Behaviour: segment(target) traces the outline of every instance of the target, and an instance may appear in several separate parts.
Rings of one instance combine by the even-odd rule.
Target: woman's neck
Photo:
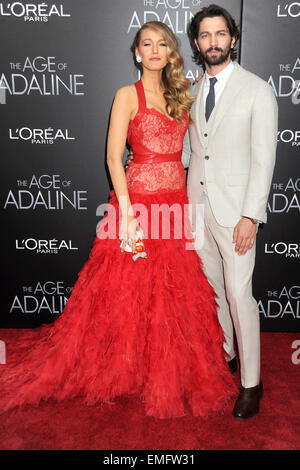
[[[141,80],[142,80],[144,87],[156,93],[160,93],[163,91],[162,78],[162,72],[160,71],[152,71],[144,70]]]

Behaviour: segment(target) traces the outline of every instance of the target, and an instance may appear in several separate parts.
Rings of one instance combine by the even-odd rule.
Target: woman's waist
[[[175,162],[181,162],[182,150],[178,151],[173,153],[163,154],[152,152],[148,152],[134,151],[133,154],[134,159],[134,163],[140,164],[153,163]]]
[[[149,163],[136,163],[135,160],[130,164],[126,174],[128,187],[131,189],[138,189],[138,192],[149,191],[158,191],[163,189],[168,191],[177,190],[184,188],[186,182],[185,171],[181,161],[173,161]]]
[[[133,160],[129,164],[127,171],[127,174],[130,169],[134,169],[138,173],[147,173],[152,174],[157,176],[159,174],[163,175],[168,176],[175,170],[181,173],[185,174],[184,168],[181,160],[165,161],[137,162],[134,155]]]

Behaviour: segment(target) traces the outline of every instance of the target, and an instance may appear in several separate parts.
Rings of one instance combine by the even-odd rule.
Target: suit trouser
[[[241,373],[241,384],[245,387],[252,387],[258,385],[260,378],[260,326],[258,306],[252,295],[252,278],[255,262],[255,245],[244,255],[239,256],[235,251],[235,245],[232,241],[234,228],[223,227],[218,224],[212,212],[207,196],[204,194],[204,242],[197,252],[202,260],[207,278],[218,296],[218,318],[224,333],[224,348],[228,356],[228,361],[235,356],[234,343],[233,324],[237,340]]]

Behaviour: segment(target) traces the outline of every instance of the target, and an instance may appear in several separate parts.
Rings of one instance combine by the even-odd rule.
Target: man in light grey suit
[[[210,5],[196,14],[189,25],[189,37],[194,54],[194,60],[200,65],[205,64],[205,73],[199,82],[192,86],[191,92],[196,98],[191,111],[192,122],[186,135],[182,160],[185,167],[189,167],[188,176],[188,194],[192,209],[192,225],[195,232],[196,249],[203,262],[205,274],[217,294],[219,320],[224,332],[224,347],[231,371],[235,373],[236,363],[234,344],[234,329],[237,339],[241,376],[241,390],[233,411],[234,418],[247,419],[258,413],[263,390],[260,378],[260,331],[258,306],[252,295],[252,277],[255,261],[255,243],[258,224],[267,220],[266,207],[274,168],[277,140],[277,105],[272,88],[257,76],[247,71],[233,61],[236,55],[234,47],[239,37],[239,31],[234,20],[226,10],[216,5]],[[197,247],[197,208],[204,204],[204,234],[202,246]]]

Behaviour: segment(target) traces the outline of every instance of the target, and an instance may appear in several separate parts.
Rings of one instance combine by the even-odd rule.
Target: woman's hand
[[[119,236],[120,241],[121,239],[121,252],[124,252],[127,241],[132,247],[133,253],[136,253],[136,232],[141,229],[140,228],[140,227],[137,220],[134,216],[129,216],[122,218],[122,219],[120,223]]]
[[[198,83],[200,80],[204,75],[203,73],[201,74],[197,77],[193,83],[194,84]]]

